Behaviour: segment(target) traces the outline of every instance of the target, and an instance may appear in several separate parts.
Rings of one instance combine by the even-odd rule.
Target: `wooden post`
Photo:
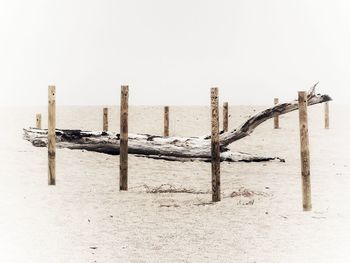
[[[108,108],[103,108],[103,131],[106,132],[108,131]]]
[[[325,129],[329,129],[329,103],[327,102],[325,102]]]
[[[55,161],[56,155],[56,139],[55,135],[56,123],[56,90],[55,86],[49,86],[48,91],[48,144],[47,142],[48,150],[48,184],[51,185],[55,185],[56,181],[56,165]]]
[[[224,132],[228,132],[228,102],[224,102],[223,105],[223,128]]]
[[[220,179],[220,152],[219,129],[219,107],[218,88],[211,88],[211,157],[212,179],[212,202],[216,202],[221,200]]]
[[[165,106],[164,109],[164,137],[168,137],[169,135],[169,106]]]
[[[42,120],[41,122],[42,118],[41,114],[36,114],[36,127],[37,129],[41,129],[42,125],[41,126]]]
[[[129,90],[128,86],[121,86],[121,93],[120,116],[120,190],[128,190],[128,96]]]
[[[308,131],[308,127],[307,104],[307,92],[301,91],[298,93],[299,109],[299,115],[300,137],[301,164],[302,186],[303,211],[309,211],[312,209],[311,200],[311,195],[310,172],[309,142]]]
[[[279,116],[275,116],[274,119],[274,129],[279,129]],[[274,98],[274,104],[277,105],[279,103],[279,99],[278,98]]]

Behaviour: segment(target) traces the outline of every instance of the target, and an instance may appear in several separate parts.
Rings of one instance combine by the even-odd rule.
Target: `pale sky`
[[[298,90],[305,90],[320,80],[319,92],[330,94],[338,104],[348,104],[350,97],[350,0],[229,0],[225,1],[183,0],[126,1],[110,0],[0,0],[0,105],[45,105],[47,101],[47,85],[54,84],[57,90],[57,105],[119,105],[120,85],[129,84],[131,105],[209,105],[210,87],[217,85],[220,89],[220,100],[235,104],[271,105],[274,97],[279,97],[282,101],[296,98]]]

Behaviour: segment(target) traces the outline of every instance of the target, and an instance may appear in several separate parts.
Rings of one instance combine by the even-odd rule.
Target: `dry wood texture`
[[[224,102],[223,105],[223,128],[224,132],[228,132],[228,120],[229,116],[228,111],[228,102]]]
[[[274,119],[274,129],[279,129],[279,116],[275,116]],[[274,98],[274,105],[278,105],[279,101],[279,100],[278,98]]]
[[[103,108],[103,131],[106,132],[108,131],[108,108]]]
[[[47,132],[48,141],[47,145],[48,149],[48,184],[51,185],[55,185],[56,181],[56,139],[55,135],[56,123],[56,90],[55,86],[49,86],[48,91],[48,134]]]
[[[165,106],[164,109],[164,137],[168,137],[169,135],[169,106]]]
[[[128,102],[129,90],[128,86],[122,86],[121,89],[121,93],[120,116],[120,190],[128,190]]]
[[[327,101],[325,104],[325,129],[329,129],[329,104]]]
[[[37,129],[41,129],[42,123],[42,118],[41,114],[36,114],[36,127]]]
[[[220,151],[219,128],[219,99],[218,88],[211,88],[211,161],[212,183],[212,202],[216,202],[220,201],[221,197],[220,180]]]
[[[309,211],[312,209],[311,202],[311,194],[310,171],[309,142],[308,131],[308,126],[307,105],[308,107],[307,93],[303,91],[298,92],[299,98],[299,114],[300,136],[300,141],[301,163],[302,187],[303,211]]]
[[[204,161],[211,161],[211,135],[200,137],[167,137],[144,134],[129,134],[128,145],[128,152],[139,156],[176,161],[191,161],[195,160]],[[277,158],[252,155],[244,153],[232,152],[227,148],[230,144],[251,134],[255,128],[267,120],[272,118],[278,115],[285,114],[298,109],[299,105],[297,99],[287,103],[282,103],[257,113],[251,117],[239,126],[232,130],[220,134],[220,141],[221,161],[226,161],[230,162],[241,161],[247,162],[252,161],[264,161],[273,160]],[[56,130],[56,135],[59,148],[81,149],[109,154],[119,154],[120,150],[120,134],[113,132],[95,132],[76,130]],[[29,141],[35,146],[44,148],[47,144],[47,130],[31,129],[24,129],[24,138]],[[313,86],[308,96],[308,104],[312,105],[326,102],[332,99],[327,95],[322,95],[316,94]]]

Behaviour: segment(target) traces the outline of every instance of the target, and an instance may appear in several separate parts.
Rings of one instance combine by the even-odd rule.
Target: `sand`
[[[22,128],[35,125],[35,113],[43,112],[43,127],[46,127],[46,107],[0,107],[0,262],[248,262],[348,262],[348,248],[350,244],[350,154],[350,124],[346,116],[350,106],[336,106],[331,103],[331,130],[323,129],[323,105],[309,107],[312,197],[313,211],[302,212],[301,192],[298,117],[297,112],[280,117],[280,130],[274,130],[272,119],[261,125],[251,136],[231,145],[230,149],[285,158],[287,162],[249,163],[223,163],[221,167],[223,200],[219,203],[209,204],[212,195],[203,193],[147,193],[147,189],[167,184],[177,188],[184,188],[199,192],[209,192],[211,179],[210,164],[197,162],[188,163],[170,162],[129,156],[129,192],[119,192],[119,157],[95,153],[62,149],[57,150],[57,186],[47,186],[47,152],[45,148],[36,148],[22,138]],[[170,107],[170,135],[185,136],[204,135],[209,133],[210,125],[208,107]],[[79,128],[87,130],[102,130],[102,107],[58,107],[57,127],[62,128]],[[162,134],[162,107],[130,107],[130,132],[140,132],[154,134]],[[229,128],[233,128],[261,107],[237,107],[230,107],[230,119]],[[111,111],[110,128],[118,130],[118,110],[114,107]],[[250,196],[236,195],[244,190],[251,192]]]

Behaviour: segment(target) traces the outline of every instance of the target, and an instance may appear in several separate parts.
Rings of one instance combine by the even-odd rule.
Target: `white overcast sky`
[[[47,85],[56,84],[58,104],[87,105],[119,105],[120,85],[127,83],[130,87],[130,104],[139,105],[209,105],[210,86],[220,87],[220,100],[228,100],[232,104],[271,104],[274,96],[285,100],[296,98],[297,90],[305,90],[320,80],[319,92],[330,94],[338,104],[348,103],[350,95],[350,0],[229,0],[225,1],[185,0],[128,1],[106,0],[0,0],[0,105],[16,104],[45,105],[47,101]]]

